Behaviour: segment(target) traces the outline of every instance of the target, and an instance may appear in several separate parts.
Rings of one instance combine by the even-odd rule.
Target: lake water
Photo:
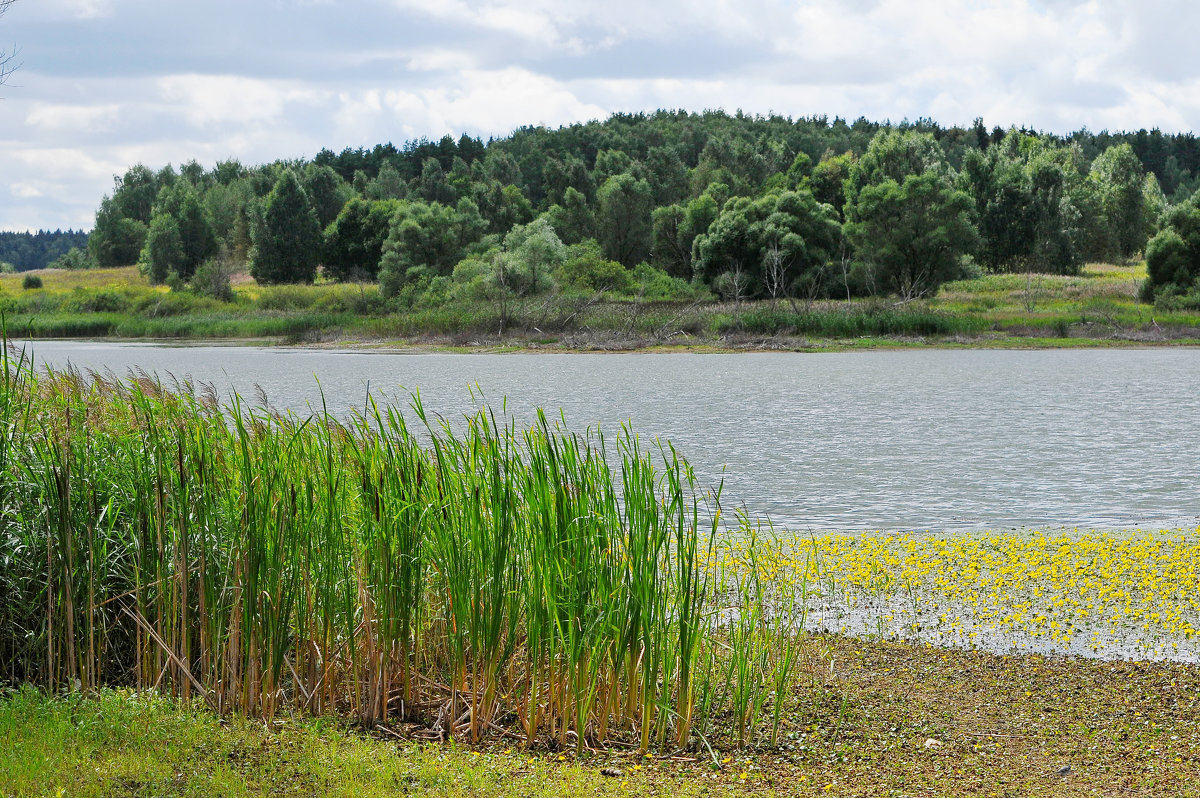
[[[807,354],[403,354],[228,346],[194,346],[40,341],[29,345],[38,363],[124,373],[131,367],[213,383],[222,395],[235,390],[250,398],[261,385],[273,406],[302,413],[319,404],[322,389],[331,411],[342,414],[361,406],[368,390],[405,401],[407,392],[419,389],[427,410],[454,419],[476,407],[468,386],[478,386],[493,406],[504,400],[519,420],[531,422],[536,406],[563,412],[570,428],[616,430],[627,420],[642,436],[668,438],[691,461],[705,486],[725,478],[725,501],[791,529],[976,529],[1027,526],[1196,526],[1200,517],[1200,350],[947,351],[929,350]]]

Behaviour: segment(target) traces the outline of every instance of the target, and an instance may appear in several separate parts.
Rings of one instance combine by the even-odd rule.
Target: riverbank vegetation
[[[368,726],[416,721],[433,737],[477,741],[494,735],[577,750],[613,742],[644,752],[728,737],[735,746],[778,737],[781,705],[774,699],[793,678],[798,645],[788,614],[768,612],[756,572],[709,568],[718,541],[719,493],[698,490],[689,468],[667,444],[647,444],[627,430],[609,439],[571,434],[543,416],[527,430],[485,409],[458,425],[427,418],[417,398],[410,412],[373,405],[345,422],[320,413],[304,420],[233,400],[225,409],[202,386],[164,385],[146,374],[123,380],[67,372],[34,374],[19,354],[6,359],[0,403],[0,679],[56,690],[121,685],[202,699],[214,710],[270,718],[282,712],[342,714]]]
[[[25,330],[40,335],[420,339],[456,344],[506,339],[519,345],[546,339],[564,346],[633,346],[696,338],[709,345],[752,337],[818,338],[1000,335],[1191,338],[1198,316],[1200,147],[1192,135],[1078,133],[1064,138],[1021,130],[943,128],[929,121],[899,124],[662,111],[558,128],[525,128],[486,143],[467,137],[319,154],[311,160],[246,167],[236,162],[128,169],[101,204],[86,247],[61,260],[60,266],[136,267],[145,282],[170,288],[170,301],[119,292],[73,299],[62,306],[11,292],[3,301]],[[1051,310],[1041,297],[1098,268],[1138,268],[1143,253],[1148,266],[1131,295],[1107,296],[1094,279],[1090,299]],[[981,296],[966,309],[938,299],[945,284],[958,296],[990,292],[995,280],[1023,298],[1015,314]],[[345,286],[316,292],[267,290],[315,283]]]
[[[234,715],[222,720],[197,703],[183,704],[157,694],[103,690],[93,696],[46,696],[29,689],[0,694],[0,794],[19,796],[152,794],[162,796],[258,795],[439,796],[677,795],[902,796],[1084,796],[1110,794],[1188,798],[1200,795],[1200,684],[1195,666],[1104,661],[1031,655],[1012,656],[834,636],[813,636],[789,697],[782,743],[773,749],[639,755],[617,747],[586,751],[523,750],[513,741],[493,738],[478,746],[457,746],[398,739],[378,729],[371,738],[330,718],[283,717],[268,725]]]
[[[246,277],[234,278],[224,298],[152,284],[133,267],[76,271],[46,270],[23,275],[0,275],[0,306],[14,335],[28,337],[100,337],[182,339],[258,339],[347,346],[388,344],[463,347],[553,347],[573,349],[630,349],[650,346],[772,349],[910,345],[1065,346],[1086,344],[1193,343],[1200,338],[1200,311],[1143,304],[1138,297],[1146,276],[1145,265],[1087,264],[1075,275],[997,274],[946,283],[934,297],[903,303],[873,297],[844,300],[722,302],[714,297],[668,300],[607,294],[539,296],[499,300],[449,300],[437,306],[395,310],[375,284],[322,282],[312,285],[261,286]],[[23,280],[32,274],[42,280],[42,288],[23,288]]]
[[[5,281],[0,303],[22,332],[35,336],[279,338],[294,341],[397,341],[438,344],[625,348],[665,344],[765,348],[881,336],[897,340],[1033,339],[1192,340],[1200,317],[1197,282],[1200,271],[1200,147],[1193,136],[1150,133],[1053,136],[1026,130],[942,127],[930,121],[892,124],[662,111],[558,128],[525,128],[486,143],[467,136],[318,154],[313,159],[246,167],[236,162],[128,169],[101,204],[85,250],[66,233],[50,243],[74,247],[55,262],[46,294]],[[137,277],[65,296],[53,286],[73,283],[71,270],[99,267],[114,275],[136,263]],[[1132,294],[1102,275],[1068,302],[1061,301],[1076,278],[1139,268]],[[941,288],[962,302],[942,300]]]

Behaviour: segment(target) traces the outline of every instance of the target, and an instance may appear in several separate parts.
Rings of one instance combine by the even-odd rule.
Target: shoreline
[[[548,340],[544,338],[514,337],[493,340],[482,338],[460,343],[447,336],[432,335],[413,338],[367,338],[355,336],[315,335],[309,340],[296,340],[281,336],[227,337],[124,337],[50,336],[33,338],[9,337],[10,344],[17,345],[42,341],[61,343],[96,343],[174,348],[201,347],[250,347],[376,354],[676,354],[835,353],[869,351],[970,350],[1037,351],[1091,349],[1200,349],[1200,337],[1135,338],[1126,336],[1053,338],[1004,335],[935,338],[875,336],[850,339],[789,336],[747,336],[731,340],[694,338],[677,344],[630,336],[589,336],[587,340]]]
[[[0,695],[0,734],[10,741],[0,755],[0,781],[16,794],[104,794],[136,787],[161,795],[298,793],[353,794],[366,798],[403,793],[444,795],[545,796],[582,793],[598,796],[833,795],[1019,795],[1076,796],[1110,794],[1200,796],[1200,754],[1197,750],[1199,666],[1166,663],[1092,661],[1065,656],[1001,655],[884,641],[815,635],[808,637],[779,745],[739,749],[728,739],[713,737],[708,748],[660,752],[642,757],[617,745],[576,752],[542,744],[529,749],[498,735],[475,744],[427,742],[419,724],[388,723],[372,732],[330,717],[287,717],[265,724],[235,715],[221,719],[206,710],[159,697],[104,690],[88,700],[22,690]]]

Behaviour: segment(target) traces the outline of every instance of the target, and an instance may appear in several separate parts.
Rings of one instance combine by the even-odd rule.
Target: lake
[[[136,343],[38,341],[29,345],[38,364],[125,373],[132,368],[213,384],[222,396],[235,390],[252,399],[260,385],[273,406],[303,414],[325,399],[331,412],[343,415],[361,406],[368,391],[406,403],[408,392],[419,390],[426,409],[454,420],[476,406],[470,387],[477,386],[489,403],[531,423],[536,407],[563,412],[570,428],[614,430],[627,421],[643,436],[667,438],[690,460],[704,486],[725,480],[724,502],[790,529],[915,529],[964,530],[1035,526],[1127,527],[1196,526],[1200,512],[1200,480],[1196,444],[1200,439],[1200,349],[1160,349],[1031,351],[923,350],[838,353],[664,354],[410,354],[233,346],[170,346]]]

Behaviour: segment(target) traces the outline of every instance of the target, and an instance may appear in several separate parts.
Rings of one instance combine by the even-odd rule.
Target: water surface
[[[212,383],[223,396],[234,390],[252,398],[260,385],[274,406],[302,413],[320,405],[322,391],[331,411],[342,415],[362,405],[368,390],[404,400],[409,391],[419,390],[427,409],[453,419],[475,408],[469,388],[476,385],[494,406],[504,400],[519,420],[531,422],[537,407],[563,412],[570,427],[614,430],[627,421],[643,436],[668,438],[690,460],[706,486],[725,478],[725,499],[785,527],[856,529],[976,529],[1025,526],[1113,527],[1195,525],[1200,515],[1200,476],[1195,445],[1200,439],[1200,350],[968,351],[922,350],[808,354],[394,354],[275,348],[40,341],[30,345],[38,363],[124,373],[131,367]]]

